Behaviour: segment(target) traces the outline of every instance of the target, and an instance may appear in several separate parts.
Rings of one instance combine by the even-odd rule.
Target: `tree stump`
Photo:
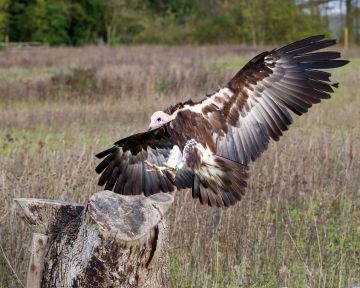
[[[167,231],[163,216],[173,201],[173,197],[169,194],[159,193],[148,197],[119,195],[109,191],[103,191],[93,195],[86,206],[79,204],[59,201],[23,198],[15,200],[20,208],[19,214],[30,226],[33,232],[33,238],[31,255],[27,280],[27,287],[35,288],[40,287],[167,287],[169,278],[169,268]]]

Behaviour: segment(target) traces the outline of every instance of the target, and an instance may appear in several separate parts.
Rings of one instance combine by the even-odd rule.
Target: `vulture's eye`
[[[158,119],[157,117],[157,121],[160,122],[161,120],[160,116]]]

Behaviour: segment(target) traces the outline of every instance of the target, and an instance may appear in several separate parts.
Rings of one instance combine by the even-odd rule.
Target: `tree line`
[[[92,44],[102,41],[113,44],[151,43],[170,44],[199,44],[210,43],[214,44],[231,43],[267,44],[292,41],[304,37],[315,34],[323,33],[328,35],[332,33],[328,12],[330,8],[344,14],[343,21],[338,26],[339,32],[345,24],[349,29],[349,33],[353,42],[359,41],[359,0],[220,0],[57,0],[0,0],[0,42],[6,41],[15,42],[32,42],[47,43],[51,45],[79,45]],[[340,7],[345,7],[343,13]]]

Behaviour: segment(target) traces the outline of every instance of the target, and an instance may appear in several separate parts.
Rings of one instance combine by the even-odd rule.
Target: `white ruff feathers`
[[[170,154],[167,163],[166,162],[167,166],[168,166],[176,169],[181,167],[183,163],[183,159],[181,150],[180,149],[177,145],[174,145],[170,152]]]

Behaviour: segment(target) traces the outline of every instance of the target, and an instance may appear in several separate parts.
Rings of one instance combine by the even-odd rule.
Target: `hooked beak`
[[[154,130],[154,129],[158,128],[158,123],[155,121],[150,121],[150,122],[149,126],[148,131]]]
[[[155,125],[152,124],[154,123],[150,123],[148,130],[149,131],[153,130]]]

